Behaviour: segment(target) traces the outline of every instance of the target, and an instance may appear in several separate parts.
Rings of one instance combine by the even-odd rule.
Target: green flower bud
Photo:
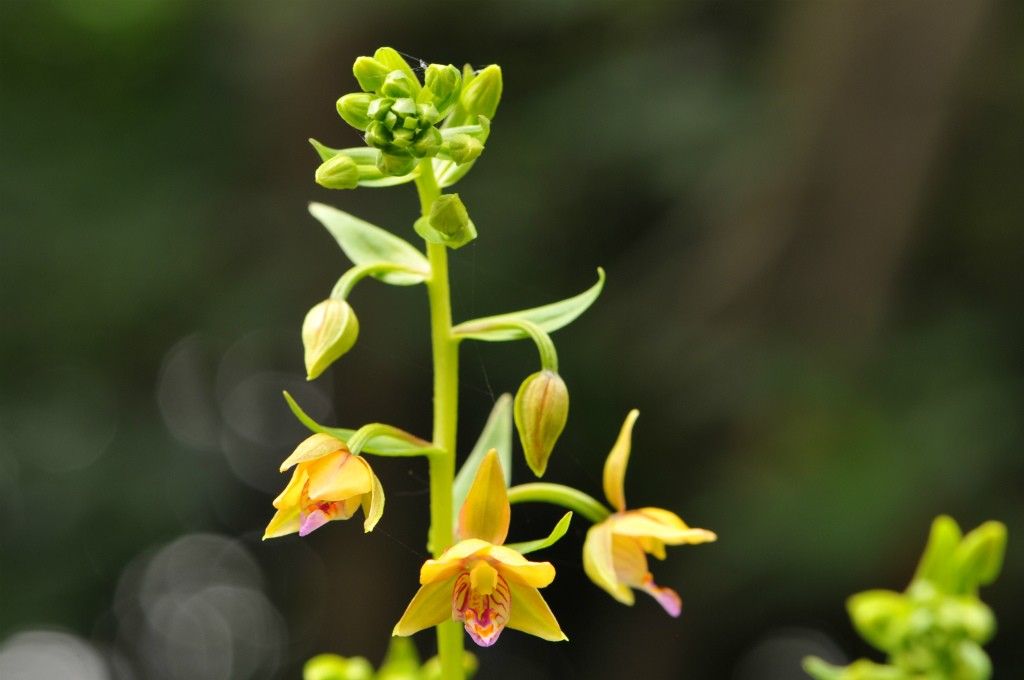
[[[351,93],[345,95],[338,99],[336,106],[339,114],[344,121],[358,130],[365,131],[371,121],[371,117],[367,113],[372,100],[374,99],[372,95],[367,93]]]
[[[429,126],[416,136],[413,142],[412,149],[413,155],[420,158],[434,156],[442,146],[442,136],[439,130],[433,126]]]
[[[948,677],[966,680],[989,680],[992,676],[992,664],[986,652],[976,643],[964,640],[954,646],[952,651],[953,671]]]
[[[306,315],[302,328],[302,338],[305,351],[304,359],[307,372],[307,379],[313,380],[335,361],[351,349],[358,336],[358,321],[352,309],[346,301],[330,298],[314,306]]]
[[[439,112],[444,113],[448,111],[458,99],[461,85],[461,75],[458,69],[452,65],[430,64],[426,70],[424,80],[426,86],[433,96],[433,102]]]
[[[339,153],[320,165],[315,172],[315,181],[323,187],[331,189],[352,189],[357,187],[360,177],[360,173],[358,165],[353,159],[343,153]]]
[[[502,73],[500,67],[496,65],[490,65],[479,72],[462,90],[459,101],[469,115],[484,115],[489,119],[493,118],[499,103],[503,88]]]
[[[904,595],[892,591],[880,590],[872,590],[855,594],[847,600],[847,608],[854,626],[864,639],[882,651],[891,651],[899,645],[906,633],[907,621],[910,614],[910,603]]]
[[[387,74],[380,91],[384,96],[396,98],[410,97],[413,93],[413,87],[407,75],[402,70],[393,70]]]
[[[389,98],[380,97],[372,99],[367,108],[367,116],[373,120],[383,121],[386,116],[389,112],[395,101]]]
[[[394,103],[391,108],[391,111],[401,117],[415,117],[417,114],[417,107],[415,101],[407,96],[395,99]]]
[[[382,174],[392,176],[401,176],[410,173],[415,168],[416,159],[410,155],[406,154],[382,151],[376,165]]]
[[[537,477],[543,476],[553,449],[566,424],[569,406],[569,394],[564,382],[558,374],[549,370],[543,370],[529,376],[521,385],[514,400],[514,418],[528,465]]]
[[[457,164],[462,164],[470,162],[479,157],[484,149],[484,145],[476,138],[466,134],[457,134],[446,142],[443,150],[449,158]]]
[[[417,105],[417,116],[427,125],[432,125],[438,122],[442,117],[439,113],[436,107],[432,104],[421,103]]]
[[[374,121],[367,127],[365,139],[368,145],[377,148],[386,148],[391,144],[393,137],[391,132],[385,122],[378,121]]]
[[[419,219],[414,223],[414,228],[418,234],[429,242],[443,244],[455,250],[478,237],[475,226],[469,217],[467,211],[458,194],[445,194],[436,199],[431,206],[430,214]]]
[[[337,655],[329,654],[322,654],[312,658],[306,662],[303,671],[303,680],[373,680],[374,676],[373,668],[369,661],[362,657],[345,658]]]
[[[954,551],[952,558],[956,592],[973,593],[979,586],[991,584],[998,576],[1002,566],[1007,536],[1007,531],[1004,524],[994,521],[988,521],[966,534],[960,544]]]
[[[386,65],[371,57],[361,56],[354,61],[353,69],[353,73],[359,84],[361,89],[365,92],[379,92],[390,70]]]

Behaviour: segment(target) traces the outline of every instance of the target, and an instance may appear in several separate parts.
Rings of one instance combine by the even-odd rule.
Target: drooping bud
[[[414,224],[414,228],[419,235],[430,242],[442,244],[454,249],[459,248],[477,237],[477,232],[475,226],[471,220],[465,207],[458,194],[444,194],[436,199],[431,206],[429,215],[420,218]]]
[[[338,153],[320,165],[315,172],[315,181],[323,187],[331,189],[352,189],[357,187],[360,177],[358,165],[353,159],[343,153]]]
[[[351,93],[345,95],[338,99],[336,106],[339,114],[344,121],[358,130],[365,131],[372,120],[368,114],[368,110],[372,100],[374,99],[373,95],[366,93]]]
[[[459,101],[468,114],[485,116],[489,119],[493,118],[499,103],[503,88],[502,72],[498,65],[490,65],[479,72],[462,90]]]
[[[390,70],[386,65],[371,57],[361,56],[354,61],[353,69],[353,73],[359,84],[361,89],[365,92],[379,92]]]
[[[476,138],[470,135],[464,134],[456,134],[446,142],[442,151],[444,151],[451,160],[460,165],[474,160],[480,156],[485,146]]]
[[[514,418],[523,448],[527,463],[537,477],[543,476],[553,449],[567,422],[569,403],[569,394],[564,382],[558,374],[549,370],[542,370],[527,377],[519,388],[514,401]]]
[[[433,96],[434,105],[443,114],[457,101],[461,84],[461,74],[455,66],[451,65],[430,64],[427,68],[425,74],[425,84]]]
[[[417,159],[407,153],[394,153],[382,151],[377,162],[377,166],[382,174],[392,176],[403,176],[413,171]]]
[[[335,361],[351,349],[358,336],[358,321],[352,309],[346,301],[330,298],[314,306],[306,315],[302,328],[302,336],[305,352],[304,356],[308,379],[313,380]]]
[[[393,70],[387,74],[381,88],[381,94],[387,97],[396,98],[410,97],[413,92],[413,86],[408,77],[402,70]]]

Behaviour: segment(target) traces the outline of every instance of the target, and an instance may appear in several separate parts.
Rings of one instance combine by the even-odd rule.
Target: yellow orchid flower
[[[555,578],[555,568],[548,562],[531,562],[518,552],[503,545],[509,529],[510,510],[504,478],[496,453],[492,450],[482,462],[460,512],[457,532],[459,541],[436,559],[428,559],[420,570],[420,587],[392,632],[397,636],[408,636],[452,618],[464,623],[465,629],[476,644],[485,647],[493,645],[506,626],[552,641],[567,639],[538,589],[548,586]]]
[[[711,531],[690,527],[674,513],[663,509],[650,507],[627,511],[624,493],[624,477],[630,453],[632,429],[639,412],[635,409],[628,414],[617,439],[605,463],[603,481],[606,498],[615,510],[607,519],[590,527],[583,548],[584,569],[590,579],[620,602],[629,605],[635,603],[632,588],[641,589],[655,598],[668,614],[677,618],[681,612],[681,599],[673,589],[656,585],[648,568],[647,553],[664,560],[666,545],[697,544],[716,540],[717,536]]]
[[[364,529],[367,533],[373,529],[383,513],[384,495],[381,483],[363,457],[351,453],[345,443],[329,434],[317,433],[304,440],[280,466],[281,473],[295,466],[291,479],[285,489],[272,503],[277,511],[265,530],[264,540],[298,532],[300,536],[305,536],[332,520],[350,519],[360,506],[365,514]]]

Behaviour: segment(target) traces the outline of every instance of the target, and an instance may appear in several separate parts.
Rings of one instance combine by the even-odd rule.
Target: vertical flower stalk
[[[453,336],[450,291],[448,275],[447,248],[444,244],[427,242],[427,253],[432,275],[426,282],[429,302],[434,380],[434,394],[433,445],[440,450],[429,458],[430,491],[430,525],[429,546],[436,558],[454,542],[451,518],[453,513],[452,489],[454,481],[458,399],[458,344]],[[457,621],[447,620],[437,626],[438,655],[444,680],[462,680],[463,632]],[[416,185],[423,217],[428,217],[440,193],[430,158],[420,161]]]

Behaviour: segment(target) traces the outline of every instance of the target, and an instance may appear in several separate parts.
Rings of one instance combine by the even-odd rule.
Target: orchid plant
[[[410,229],[424,241],[422,250],[396,234],[327,205],[313,203],[309,211],[328,230],[354,265],[337,280],[329,295],[307,313],[301,331],[308,378],[313,381],[356,344],[360,325],[348,299],[355,286],[367,277],[396,286],[425,285],[429,304],[434,383],[432,434],[428,440],[379,422],[352,429],[323,426],[309,417],[287,392],[284,397],[299,420],[313,432],[281,465],[281,472],[294,468],[291,479],[273,503],[276,510],[264,538],[307,534],[362,511],[367,533],[383,518],[385,491],[366,456],[426,457],[429,466],[430,524],[427,546],[433,557],[421,566],[420,585],[403,615],[396,611],[396,640],[435,627],[439,654],[421,667],[411,645],[395,644],[377,677],[460,679],[475,671],[475,661],[464,650],[464,631],[479,647],[494,645],[507,627],[554,642],[568,639],[538,589],[551,585],[556,575],[552,563],[531,561],[524,556],[550,546],[564,536],[575,513],[591,522],[582,554],[587,576],[621,603],[634,604],[634,587],[652,595],[671,616],[679,616],[682,602],[674,590],[656,585],[648,569],[647,554],[664,560],[666,546],[714,541],[714,532],[690,527],[674,513],[660,508],[627,509],[623,486],[637,411],[630,412],[604,466],[604,493],[611,508],[577,488],[546,482],[507,487],[512,477],[513,423],[528,467],[541,478],[568,419],[569,396],[550,334],[572,322],[598,298],[606,278],[599,268],[597,283],[576,296],[548,305],[454,323],[448,272],[448,255],[478,237],[477,228],[459,194],[444,192],[468,173],[482,155],[502,93],[502,70],[495,64],[479,70],[438,64],[412,66],[394,49],[383,47],[356,60],[352,69],[360,91],[342,96],[336,104],[341,118],[364,135],[365,147],[336,149],[310,139],[322,162],[315,172],[316,183],[333,190],[414,184],[422,208]],[[525,378],[514,398],[499,397],[479,439],[457,470],[457,443],[459,346],[465,341],[501,342],[531,340],[538,350],[540,368]],[[569,510],[545,539],[506,545],[513,503],[546,502]],[[329,656],[314,657],[306,667],[307,680],[344,680],[376,677],[367,661]]]

